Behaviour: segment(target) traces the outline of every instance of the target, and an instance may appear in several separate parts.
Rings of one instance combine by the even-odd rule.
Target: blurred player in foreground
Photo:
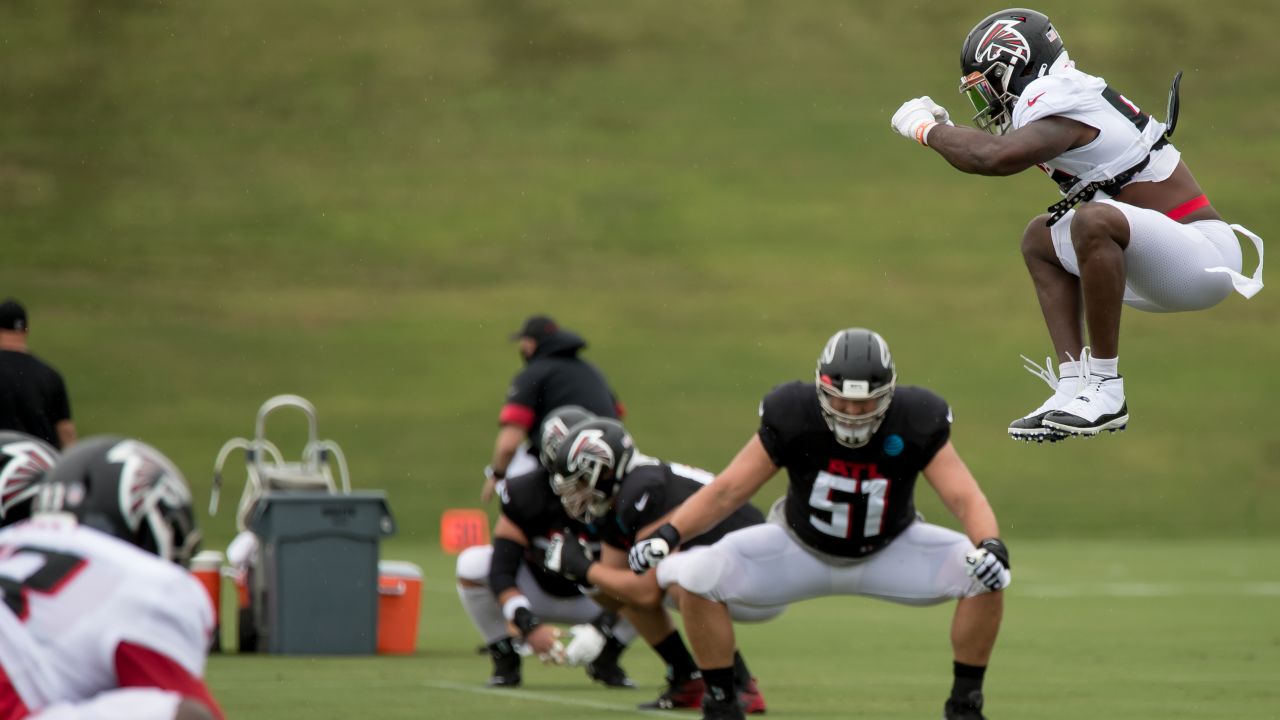
[[[160,451],[137,440],[102,436],[80,442],[65,455],[39,484],[31,506],[31,519],[0,529],[0,585],[5,600],[0,610],[0,718],[15,720],[32,716],[47,720],[108,719],[153,720],[222,718],[222,713],[202,679],[213,623],[211,603],[201,584],[183,568],[201,539],[192,519],[190,491],[179,471]]]

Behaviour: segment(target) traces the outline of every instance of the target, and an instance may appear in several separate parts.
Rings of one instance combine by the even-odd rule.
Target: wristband
[[[915,138],[922,146],[928,146],[927,137],[932,128],[938,125],[939,123],[935,121],[929,121],[918,126],[915,132]]]
[[[667,542],[669,549],[674,552],[676,548],[680,545],[681,536],[677,528],[672,523],[666,523],[655,530],[651,537],[655,537],[660,538]]]
[[[521,633],[522,637],[527,637],[537,626],[541,624],[541,620],[528,607],[520,607],[514,612],[513,623]]]
[[[977,547],[984,549],[996,556],[1007,569],[1011,569],[1008,550],[1004,543],[998,538],[988,538],[979,542]]]
[[[531,604],[527,597],[522,595],[516,595],[504,603],[502,610],[503,615],[507,621],[514,622],[516,612],[522,608],[531,611]]]
[[[498,481],[505,479],[505,471],[496,470],[492,465],[487,465],[484,470],[485,477],[491,480]]]

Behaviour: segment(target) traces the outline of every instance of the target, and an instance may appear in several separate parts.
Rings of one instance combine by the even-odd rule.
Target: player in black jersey
[[[500,484],[501,514],[495,526],[493,545],[470,547],[458,556],[457,567],[458,593],[466,610],[487,644],[495,668],[487,684],[496,687],[514,687],[521,684],[520,659],[507,623],[514,625],[525,644],[547,662],[585,664],[588,676],[611,687],[635,687],[617,661],[625,646],[637,634],[629,622],[617,621],[615,602],[608,609],[584,593],[578,585],[542,568],[542,557],[550,538],[567,532],[583,542],[598,547],[598,534],[569,516],[550,487],[547,470],[541,467]],[[594,417],[582,407],[568,406],[554,410],[542,425],[541,445],[550,452],[562,440],[568,424]],[[559,630],[542,621],[576,623],[574,639],[566,648],[559,640]]]
[[[743,710],[732,699],[733,630],[728,606],[738,601],[756,607],[784,606],[794,601],[835,594],[864,595],[910,605],[928,605],[958,599],[952,630],[955,680],[944,710],[946,720],[982,720],[982,679],[998,632],[1003,606],[1002,589],[1010,583],[1009,558],[990,505],[949,439],[952,414],[945,401],[927,389],[897,385],[896,369],[885,340],[872,331],[856,328],[833,334],[818,360],[814,384],[795,382],[779,386],[763,399],[760,429],[716,479],[682,504],[667,521],[630,549],[629,562],[638,573],[656,566],[659,585],[686,590],[681,609],[709,692],[703,704],[704,718],[741,718]],[[768,523],[733,532],[712,546],[671,554],[684,537],[694,537],[746,501],[783,467],[789,475],[788,493],[773,506]],[[922,473],[963,527],[965,534],[923,522],[914,510],[913,493],[917,474]]]
[[[668,709],[700,707],[706,686],[662,602],[664,598],[653,572],[640,577],[628,570],[627,553],[638,537],[665,523],[673,511],[715,477],[707,471],[677,463],[665,462],[639,453],[629,432],[616,420],[598,418],[574,425],[560,444],[552,467],[554,488],[570,517],[598,530],[602,543],[601,553],[591,554],[585,544],[574,541],[572,529],[564,537],[554,539],[546,554],[546,566],[578,582],[589,583],[626,604],[624,612],[667,663],[667,688],[657,700],[640,707]],[[713,544],[732,531],[763,523],[763,514],[751,504],[743,504],[714,526],[684,543],[687,547]],[[734,652],[735,690],[746,713],[765,713],[766,704],[740,653]],[[770,608],[763,612],[734,605],[729,607],[734,619],[757,621],[776,616],[783,608]],[[678,603],[678,587],[666,601]]]

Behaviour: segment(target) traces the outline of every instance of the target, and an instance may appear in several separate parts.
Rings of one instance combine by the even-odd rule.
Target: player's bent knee
[[[465,549],[459,554],[456,565],[456,576],[459,581],[468,581],[475,584],[486,584],[492,556],[492,546],[486,545],[482,546],[473,546]]]
[[[1123,212],[1114,206],[1107,203],[1090,201],[1082,204],[1076,208],[1071,221],[1071,235],[1073,243],[1078,247],[1082,242],[1087,242],[1101,238],[1110,238],[1123,245],[1127,245],[1129,230],[1128,221]]]
[[[1057,258],[1053,248],[1051,229],[1046,224],[1049,214],[1042,214],[1033,218],[1028,224],[1024,231],[1021,244],[1021,252],[1025,258]]]
[[[675,583],[688,592],[715,600],[721,600],[716,591],[727,571],[733,564],[731,555],[714,546],[694,548],[681,554],[682,561],[678,566],[674,579]]]

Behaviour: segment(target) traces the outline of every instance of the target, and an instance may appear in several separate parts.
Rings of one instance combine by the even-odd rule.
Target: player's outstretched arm
[[[951,125],[946,111],[927,97],[906,101],[893,116],[890,124],[900,135],[932,148],[941,155],[953,166],[966,173],[993,176],[1012,175],[1055,158],[1070,149],[1090,142],[1097,135],[1097,130],[1080,122],[1059,116],[1044,117],[1004,135],[993,135],[976,129]]]
[[[949,440],[936,454],[923,471],[926,479],[936,491],[945,506],[960,522],[966,534],[975,545],[984,539],[999,537],[999,529],[994,512],[978,484],[952,444]]]
[[[628,558],[631,569],[638,574],[656,566],[661,559],[675,551],[683,538],[695,537],[717,524],[748,501],[779,469],[772,461],[757,434],[753,436],[726,468],[711,482],[701,488],[676,509],[669,522],[646,534],[631,550]]]

